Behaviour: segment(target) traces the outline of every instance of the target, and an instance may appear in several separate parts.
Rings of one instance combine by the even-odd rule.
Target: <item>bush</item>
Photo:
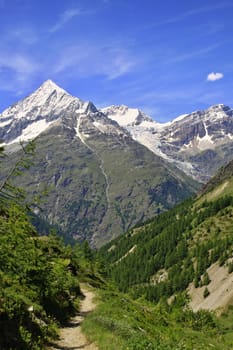
[[[231,273],[233,272],[233,263],[229,263],[228,268],[228,272]]]
[[[210,293],[207,287],[204,289],[203,296],[204,298],[208,297],[208,296]]]
[[[205,286],[203,285],[208,285],[210,283],[210,279],[208,274],[206,271],[203,276],[202,285]]]

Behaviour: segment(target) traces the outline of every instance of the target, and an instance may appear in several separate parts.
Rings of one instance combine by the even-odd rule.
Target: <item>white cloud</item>
[[[74,17],[78,16],[82,14],[82,12],[81,10],[77,8],[78,9],[68,9],[61,14],[60,18],[54,26],[50,28],[49,32],[53,33],[59,30],[68,22]]]
[[[222,74],[224,73],[217,73],[211,72],[213,73],[209,73],[207,77],[207,81],[213,81],[211,82],[222,79],[224,75]]]

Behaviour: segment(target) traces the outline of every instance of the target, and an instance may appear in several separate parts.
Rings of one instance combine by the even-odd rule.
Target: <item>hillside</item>
[[[4,141],[8,154],[1,176],[9,171],[19,156],[19,141],[28,142],[29,138],[36,139],[36,148],[32,165],[27,173],[21,178],[15,181],[16,185],[22,186],[31,198],[40,195],[47,187],[47,195],[40,204],[42,211],[35,209],[36,213],[51,224],[59,227],[68,236],[80,241],[87,239],[94,246],[99,246],[129,229],[139,222],[152,217],[157,213],[168,209],[197,190],[198,184],[173,165],[154,154],[145,147],[132,139],[128,132],[101,112],[90,102],[85,102],[69,94],[51,81],[47,81],[28,97],[5,110],[0,117],[0,136]]]
[[[220,318],[206,311],[200,311],[194,312],[187,308],[187,302],[185,296],[179,294],[169,305],[163,297],[157,304],[153,294],[152,303],[139,293],[137,300],[132,300],[132,296],[118,292],[109,282],[106,273],[109,265],[104,263],[99,254],[90,250],[86,241],[83,245],[67,246],[56,235],[51,234],[47,237],[39,237],[28,217],[28,210],[30,203],[25,202],[25,198],[22,192],[13,186],[10,180],[20,171],[24,173],[28,165],[27,158],[27,153],[31,149],[25,149],[26,154],[21,158],[8,180],[2,186],[0,192],[0,248],[1,252],[0,277],[0,323],[1,327],[0,346],[1,350],[35,350],[49,348],[63,349],[74,346],[93,349],[106,350],[142,350],[146,349],[157,350],[183,350],[204,349],[229,350],[233,344],[233,337],[231,324],[232,316],[232,310]],[[94,312],[91,304],[84,308],[85,302],[80,302],[83,297],[80,287],[81,282],[96,287],[95,294],[99,298],[95,300],[97,306]],[[120,264],[139,249],[139,244],[133,246],[118,258],[117,264]],[[184,209],[188,202],[172,210],[172,214],[185,213]],[[172,221],[172,216],[168,212],[156,218],[157,223],[164,223],[158,219],[165,216]],[[221,203],[221,207],[225,207],[232,201],[229,196]],[[132,231],[135,237],[140,234],[141,226]],[[202,208],[207,208],[206,199],[202,197],[198,200],[202,201]],[[210,207],[212,212],[218,208],[214,205]],[[108,251],[114,251],[113,245]],[[186,250],[179,249],[180,254]],[[207,217],[208,211],[202,214]],[[79,328],[82,321],[82,332]],[[131,275],[135,270],[131,268]],[[135,299],[136,295],[130,291]],[[174,268],[177,263],[173,261]],[[147,227],[152,224],[148,222]],[[145,263],[142,258],[141,263]],[[82,333],[86,334],[85,338]]]
[[[182,291],[190,291],[189,295],[195,299],[193,304],[195,310],[199,309],[198,304],[204,308],[210,309],[223,308],[233,301],[232,272],[233,205],[233,176],[232,163],[219,171],[214,181],[215,186],[209,185],[209,192],[205,191],[200,195],[181,204],[141,226],[134,228],[119,238],[109,243],[101,249],[101,254],[109,267],[109,272],[121,291],[128,292],[134,297],[145,296],[149,301],[158,302],[163,296],[169,298]],[[210,302],[219,296],[217,303]],[[199,294],[199,303],[196,298]],[[223,279],[226,283],[224,288]],[[221,293],[219,288],[223,288]]]
[[[224,193],[227,194],[229,190],[231,192],[232,185],[229,185],[229,182],[232,182],[233,166],[233,161],[231,161],[225,166],[219,169],[217,173],[201,190],[202,193],[212,192],[210,191],[216,188],[214,192],[218,191],[221,196],[224,188],[225,189]]]
[[[208,311],[203,310],[195,312],[187,308],[183,302],[182,298],[177,298],[171,306],[163,302],[156,304],[147,301],[142,297],[137,300],[133,300],[129,295],[117,292],[108,288],[104,290],[98,291],[98,305],[94,312],[87,316],[82,327],[91,342],[95,341],[98,345],[99,350],[143,350],[147,349],[154,350],[215,350],[228,350],[232,349],[233,343],[232,320],[232,309],[229,309],[228,313],[218,318]]]
[[[81,246],[77,245],[75,247],[67,246],[53,232],[48,236],[40,237],[34,226],[30,223],[29,212],[30,204],[26,201],[22,191],[12,185],[12,180],[19,171],[26,170],[28,165],[27,160],[30,144],[24,154],[5,182],[1,184],[0,193],[0,301],[0,326],[1,330],[0,341],[0,349],[5,350],[15,350],[19,349],[30,350],[44,349],[45,343],[57,337],[58,326],[63,324],[78,312],[80,300],[83,296],[80,287],[80,282],[85,281],[97,286],[102,284],[102,280],[96,271],[90,248],[86,243]],[[1,149],[0,155],[2,159],[3,154]]]

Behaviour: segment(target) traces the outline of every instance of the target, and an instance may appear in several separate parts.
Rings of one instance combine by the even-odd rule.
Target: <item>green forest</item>
[[[233,196],[229,195],[210,201],[197,201],[190,199],[170,210],[156,217],[151,221],[130,231],[124,235],[100,249],[101,256],[105,258],[107,267],[109,265],[108,273],[114,280],[121,291],[130,293],[136,298],[144,294],[149,301],[157,302],[163,297],[168,297],[187,288],[190,282],[194,281],[196,287],[209,284],[207,268],[217,261],[222,265],[232,256],[233,224]],[[160,271],[164,271],[165,280],[155,283],[157,275]],[[228,229],[222,227],[227,216]],[[228,263],[229,271],[232,271],[232,263]]]
[[[0,349],[5,350],[33,350],[46,349],[49,343],[59,337],[59,328],[80,311],[80,302],[83,297],[80,284],[85,282],[95,291],[97,308],[85,318],[82,328],[90,341],[94,341],[100,350],[174,350],[213,349],[230,350],[233,346],[232,315],[233,311],[231,306],[219,317],[212,312],[201,310],[194,312],[189,306],[189,298],[185,290],[192,281],[196,287],[205,286],[204,297],[208,296],[210,279],[207,270],[214,263],[227,266],[229,274],[233,272],[233,263],[228,259],[232,257],[233,219],[233,193],[229,190],[221,196],[213,196],[210,191],[196,197],[189,199],[172,209],[155,217],[151,220],[135,227],[123,235],[110,242],[98,251],[92,250],[86,241],[72,245],[65,243],[52,228],[47,235],[41,235],[32,223],[36,221],[44,233],[49,229],[49,225],[36,219],[32,211],[34,203],[28,203],[26,193],[12,184],[11,180],[24,174],[30,164],[33,153],[33,145],[29,143],[10,173],[2,182],[0,192]],[[6,157],[2,148],[0,157]]]

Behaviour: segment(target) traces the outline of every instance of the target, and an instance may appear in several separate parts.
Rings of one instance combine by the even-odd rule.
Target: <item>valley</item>
[[[233,350],[233,102],[232,97],[233,75],[233,27],[232,23],[233,1],[206,0],[187,1],[159,0],[135,1],[116,0],[76,0],[56,1],[0,0],[0,298],[0,350]]]
[[[183,350],[204,349],[229,350],[233,348],[232,317],[233,291],[232,285],[233,257],[233,182],[232,139],[232,109],[222,105],[213,106],[207,110],[179,117],[165,125],[158,124],[141,111],[123,106],[99,110],[90,102],[85,102],[70,95],[51,81],[46,81],[38,90],[0,114],[0,132],[3,140],[1,154],[0,225],[1,270],[0,321],[2,332],[0,339],[0,349],[52,349],[77,348],[119,350]],[[85,308],[84,294],[94,296],[83,288],[83,284],[95,292],[97,307]],[[30,149],[32,138],[35,150]]]

